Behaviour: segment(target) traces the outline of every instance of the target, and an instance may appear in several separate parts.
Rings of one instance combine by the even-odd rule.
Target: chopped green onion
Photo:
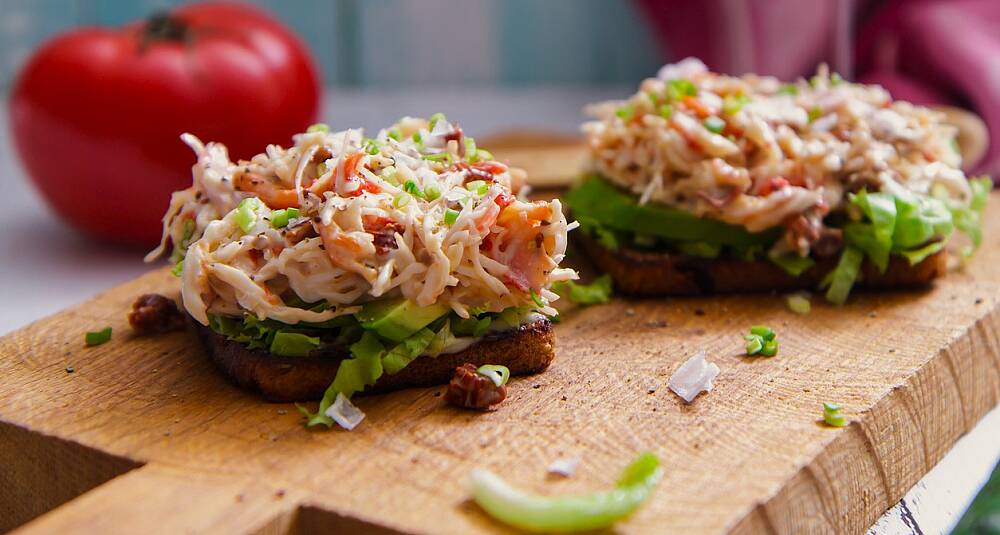
[[[656,93],[652,91],[645,92],[654,107],[656,107],[658,101],[658,97]]]
[[[479,161],[489,161],[494,160],[494,156],[490,151],[480,148],[477,151],[477,157]]]
[[[547,305],[540,296],[532,289],[530,289],[530,295],[535,304],[539,307],[543,308]]]
[[[473,471],[469,482],[470,490],[476,503],[494,518],[517,528],[533,532],[565,532],[603,529],[632,514],[647,499],[662,477],[659,459],[653,454],[648,452],[640,455],[624,469],[613,490],[578,496],[546,497],[529,494],[514,488],[498,476],[486,469],[478,468]]]
[[[435,200],[441,196],[441,189],[435,184],[429,184],[424,190],[424,194],[427,200],[431,201]]]
[[[454,224],[457,220],[459,216],[459,212],[455,210],[451,209],[446,209],[444,216],[444,221],[446,225],[450,226]]]
[[[793,294],[786,297],[786,302],[790,310],[798,314],[803,315],[809,314],[811,310],[811,302],[805,295],[798,293],[797,294]]]
[[[830,86],[834,86],[838,85],[843,82],[843,79],[839,73],[835,72],[831,74],[830,79]]]
[[[770,357],[777,355],[778,345],[776,338],[776,333],[769,327],[762,325],[752,326],[749,334],[744,336],[746,353],[748,356],[759,355]]]
[[[666,96],[671,100],[678,100],[687,96],[697,96],[697,88],[690,80],[684,79],[674,79],[667,81]]]
[[[236,222],[244,233],[249,232],[253,227],[257,220],[257,215],[256,211],[261,205],[260,200],[254,197],[242,199],[236,210],[235,218]]]
[[[381,178],[394,185],[398,185],[399,184],[398,180],[396,176],[398,170],[393,166],[388,166],[382,170],[380,174]]]
[[[408,205],[411,199],[410,195],[404,192],[399,192],[394,198],[393,202],[393,206],[398,209]]]
[[[439,112],[434,114],[430,118],[429,123],[428,130],[433,130],[436,125],[440,121],[446,120],[446,116],[443,113]]]
[[[410,179],[404,183],[404,191],[416,197],[420,198],[424,198],[424,194],[417,185],[414,180]]]
[[[477,147],[474,138],[470,137],[466,137],[464,140],[465,148],[465,158],[470,162],[477,162]]]
[[[498,365],[483,365],[476,369],[476,373],[489,379],[498,387],[505,385],[508,381],[510,376],[510,371],[506,366]]]
[[[391,128],[387,133],[388,137],[397,141],[400,141],[402,137],[401,132],[396,128]]]
[[[298,208],[289,208],[287,209],[273,211],[271,214],[271,223],[273,228],[282,228],[286,226],[290,220],[300,217],[300,212]]]
[[[466,189],[477,194],[481,196],[486,194],[488,192],[489,186],[485,181],[481,180],[474,180],[476,181],[471,181],[465,184]]]
[[[950,138],[949,144],[951,148],[956,154],[961,155],[961,151],[957,136]]]
[[[842,414],[842,408],[839,404],[824,402],[823,404],[824,420],[827,425],[835,427],[842,427],[846,425],[847,421],[846,416]]]
[[[666,119],[671,119],[673,112],[673,106],[669,104],[663,104],[659,107],[658,112],[660,116]]]
[[[317,123],[312,125],[307,128],[307,133],[325,132],[323,133],[330,132],[330,127],[324,123]]]
[[[412,139],[419,149],[422,150],[424,147],[422,137],[420,133],[421,132],[416,132],[412,135]]]
[[[100,331],[87,332],[85,336],[85,342],[87,346],[96,346],[107,342],[111,339],[112,331],[112,327],[109,326]]]
[[[724,98],[723,103],[723,112],[729,115],[732,115],[740,111],[744,106],[750,102],[750,98],[746,95],[741,93],[736,95],[729,95]]]
[[[447,164],[447,166],[451,166],[453,162],[453,155],[447,151],[421,156],[425,160],[432,161],[441,163],[443,162]]]
[[[635,115],[635,110],[634,106],[630,105],[626,105],[619,107],[616,111],[616,115],[624,121],[628,121],[632,119]]]
[[[794,84],[786,84],[781,87],[777,92],[777,94],[782,95],[792,95],[790,96],[798,95],[799,91],[798,87]]]
[[[171,272],[175,277],[179,277],[182,275],[184,258],[183,257],[176,261],[175,265],[171,268]]]
[[[808,113],[808,122],[811,123],[817,119],[823,116],[823,111],[818,105],[811,108]]]
[[[326,162],[321,162],[316,165],[316,176],[318,177],[323,175],[327,173],[328,169]]]
[[[751,327],[750,332],[755,335],[761,336],[764,340],[768,341],[774,339],[776,335],[774,331],[769,327],[761,325]]]
[[[380,143],[376,140],[371,138],[367,138],[364,140],[365,150],[369,155],[377,155],[380,151]]]
[[[703,122],[704,127],[715,134],[720,134],[724,129],[726,125],[725,121],[719,117],[715,116],[708,116]]]
[[[755,335],[745,335],[744,337],[746,342],[745,346],[746,354],[749,355],[755,355],[761,352],[763,348],[764,344],[762,337]]]

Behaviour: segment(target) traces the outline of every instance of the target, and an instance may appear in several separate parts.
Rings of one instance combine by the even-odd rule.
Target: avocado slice
[[[757,245],[766,246],[777,240],[780,229],[769,229],[763,232],[751,233],[743,227],[708,218],[701,218],[685,211],[654,203],[639,206],[636,197],[620,190],[600,176],[593,175],[585,178],[583,182],[566,194],[566,200],[576,218],[589,218],[605,227],[617,230],[644,234],[681,242],[701,242],[712,245],[749,246]]]
[[[364,329],[373,331],[381,337],[397,342],[403,341],[447,313],[451,309],[446,305],[440,303],[425,307],[421,307],[415,303],[403,298],[374,301],[366,304],[356,316]]]

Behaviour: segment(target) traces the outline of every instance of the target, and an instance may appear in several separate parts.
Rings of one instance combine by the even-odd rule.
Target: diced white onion
[[[686,402],[690,403],[702,392],[710,392],[713,387],[713,381],[720,372],[720,368],[716,364],[706,361],[706,355],[704,351],[700,351],[683,363],[673,374],[669,383],[669,388]]]
[[[334,402],[327,410],[325,414],[346,430],[352,430],[365,418],[365,414],[359,409],[346,397],[339,392]]]

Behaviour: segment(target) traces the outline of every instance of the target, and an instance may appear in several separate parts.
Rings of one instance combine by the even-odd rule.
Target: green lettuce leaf
[[[306,356],[316,349],[320,346],[320,338],[298,333],[282,331],[277,331],[273,338],[269,350],[272,354],[283,356]]]
[[[835,269],[828,274],[821,283],[821,287],[828,287],[826,294],[827,300],[837,305],[841,305],[845,303],[852,287],[859,276],[864,254],[862,250],[852,246],[848,246],[844,250]]]
[[[921,262],[929,256],[943,249],[946,244],[942,241],[935,242],[932,242],[922,247],[906,251],[901,251],[898,253],[906,258],[911,266],[915,265]]]
[[[612,293],[612,279],[610,274],[604,274],[597,278],[589,284],[581,284],[574,281],[560,281],[552,284],[552,289],[561,296],[569,299],[575,303],[585,305],[604,303],[610,300]]]
[[[895,250],[906,250],[921,246],[935,238],[947,238],[952,232],[954,228],[951,212],[941,200],[923,196],[914,195],[896,196],[897,219],[893,235],[893,246]]]
[[[969,180],[969,184],[972,191],[972,198],[968,206],[958,202],[949,202],[948,206],[953,219],[955,228],[969,238],[972,244],[961,251],[962,256],[969,256],[981,245],[982,239],[981,225],[982,215],[989,193],[992,188],[992,180],[988,177],[978,177]]]
[[[889,255],[893,248],[897,219],[897,200],[889,193],[871,193],[863,190],[855,194],[850,194],[849,201],[861,208],[869,223],[851,223],[844,227],[845,240],[850,244],[862,249],[882,273],[888,268]]]
[[[791,276],[796,277],[815,265],[815,261],[809,257],[803,257],[796,254],[768,254],[769,260],[778,266]]]
[[[404,369],[407,365],[420,355],[427,350],[434,339],[436,333],[430,329],[424,328],[400,343],[387,353],[382,360],[382,365],[386,373],[393,375]]]

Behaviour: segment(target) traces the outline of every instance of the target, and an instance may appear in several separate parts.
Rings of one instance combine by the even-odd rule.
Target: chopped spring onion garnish
[[[777,94],[782,95],[798,95],[799,91],[797,86],[793,84],[786,84],[781,87],[777,92]]]
[[[671,119],[673,112],[673,106],[669,104],[663,104],[659,107],[658,112],[660,116],[666,119]]]
[[[87,346],[96,346],[107,342],[111,339],[112,331],[112,327],[109,326],[100,331],[88,332],[85,335],[85,342]]]
[[[421,151],[424,147],[421,134],[417,132],[412,135],[412,139],[416,144]]]
[[[632,514],[649,496],[662,477],[659,459],[654,454],[646,452],[640,455],[624,469],[613,490],[578,496],[548,497],[534,495],[515,489],[494,473],[484,468],[477,468],[472,472],[469,483],[473,498],[479,506],[496,519],[520,529],[535,532],[565,532],[603,529]]]
[[[758,355],[771,357],[776,355],[778,347],[778,342],[776,339],[776,333],[770,328],[762,325],[751,327],[749,335],[744,336],[746,343],[745,347],[747,356]]]
[[[370,138],[365,138],[364,142],[365,146],[365,151],[370,155],[377,155],[380,151],[380,145],[378,141],[374,139]]]
[[[741,93],[736,95],[729,95],[724,98],[723,105],[723,112],[729,115],[732,115],[739,112],[744,106],[750,102],[750,98],[748,96]]]
[[[824,420],[827,425],[835,427],[843,427],[847,422],[846,416],[842,414],[842,407],[838,404],[824,402],[823,404]]]
[[[403,188],[405,192],[419,198],[424,198],[424,194],[417,185],[416,182],[411,179],[406,181]]]
[[[430,184],[424,189],[424,193],[425,197],[428,201],[433,201],[439,198],[442,193],[440,187],[435,184]]]
[[[822,109],[818,106],[813,106],[808,113],[808,120],[811,124],[813,122],[818,118],[822,117],[823,113]]]
[[[476,373],[489,379],[498,387],[505,385],[508,381],[510,377],[510,371],[506,366],[498,365],[483,365],[476,369]]]
[[[423,159],[426,160],[440,163],[444,163],[448,166],[451,166],[453,162],[453,156],[450,152],[444,151],[437,153],[423,156]]]
[[[457,220],[459,216],[459,212],[455,210],[451,209],[445,209],[444,220],[445,224],[450,226],[454,224]]]
[[[477,147],[474,138],[470,137],[466,137],[464,140],[465,148],[465,156],[466,160],[473,163],[477,161]]]
[[[705,119],[703,123],[706,129],[716,134],[720,134],[724,129],[726,125],[724,120],[716,116],[710,116]]]
[[[317,164],[316,169],[316,176],[318,177],[322,176],[326,174],[328,170],[327,164],[325,162],[321,162]]]
[[[697,95],[697,88],[690,80],[684,79],[675,79],[667,81],[666,93],[669,100],[678,100],[684,97],[689,96],[693,97]]]
[[[326,133],[330,131],[329,125],[322,123],[315,123],[307,128],[307,133],[311,133],[322,132]]]
[[[170,272],[175,276],[180,277],[183,269],[183,262],[186,255],[186,251],[189,245],[197,226],[194,219],[184,219],[183,228],[183,233],[181,241],[174,249],[171,255],[170,260],[175,263]]]
[[[410,195],[404,192],[400,192],[394,197],[393,202],[393,206],[398,209],[398,208],[402,208],[409,204],[411,197]]]
[[[465,184],[466,189],[477,194],[481,196],[486,194],[489,189],[489,185],[485,181],[481,180],[474,180],[476,181],[471,181]]]
[[[632,119],[635,115],[635,110],[633,106],[629,105],[626,105],[621,107],[616,110],[616,115],[624,121],[628,121]]]
[[[257,220],[257,214],[256,210],[260,207],[260,200],[254,197],[250,197],[242,200],[238,206],[235,217],[237,223],[243,232],[249,232],[255,224]]]
[[[271,223],[273,228],[282,228],[286,226],[290,220],[300,217],[300,212],[298,208],[287,208],[289,209],[276,210],[271,213]]]
[[[831,74],[830,79],[830,86],[834,86],[838,85],[843,82],[843,79],[839,73],[835,72]]]
[[[479,148],[477,151],[477,156],[479,161],[487,161],[494,160],[494,156],[490,151],[483,149]]]
[[[400,185],[397,176],[397,169],[393,166],[388,166],[381,171],[380,176],[385,180],[389,182],[394,185]]]
[[[792,294],[786,297],[786,302],[790,310],[798,314],[803,315],[809,314],[811,310],[811,303],[806,294],[800,293]]]
[[[535,304],[539,307],[545,308],[546,304],[540,296],[532,289],[530,291],[530,295]]]
[[[401,132],[396,128],[392,128],[394,129],[389,130],[387,135],[390,138],[397,141],[400,141],[402,137]]]
[[[437,112],[430,117],[429,122],[428,130],[433,130],[436,125],[439,121],[446,121],[446,117],[442,112]]]

